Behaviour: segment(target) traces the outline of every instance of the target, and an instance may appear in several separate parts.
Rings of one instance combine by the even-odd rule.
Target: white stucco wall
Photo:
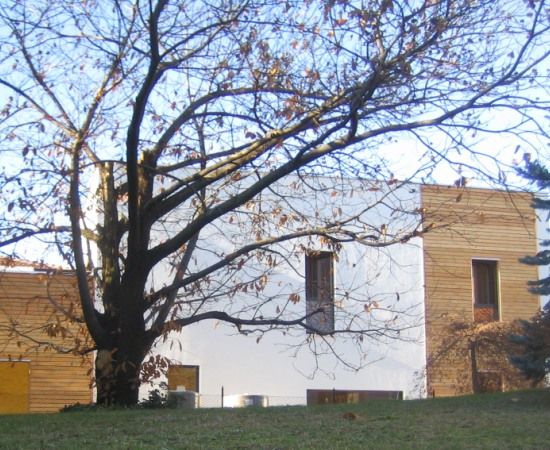
[[[544,241],[550,242],[550,213],[548,210],[544,210],[538,209],[536,212],[536,228],[538,247],[538,251],[548,250],[548,247],[541,246],[541,243],[546,242]],[[539,279],[545,278],[550,276],[550,268],[547,266],[538,266]],[[550,296],[540,296],[540,303],[541,309],[550,300]],[[544,196],[545,199],[548,196]]]
[[[175,363],[200,366],[200,390],[204,406],[217,406],[222,385],[226,395],[241,393],[269,395],[270,404],[305,404],[307,389],[383,390],[402,390],[406,398],[417,397],[419,393],[416,375],[425,367],[423,266],[422,239],[414,238],[407,242],[384,248],[366,247],[357,243],[345,243],[334,264],[335,277],[336,323],[340,325],[353,314],[365,323],[376,318],[371,325],[402,328],[400,339],[388,339],[375,333],[360,342],[343,336],[323,338],[309,335],[303,330],[275,330],[263,335],[258,333],[242,334],[234,326],[211,320],[187,326],[180,332],[170,334],[167,340],[157,343],[156,351],[170,358]],[[336,194],[330,189],[319,189],[314,196],[308,189],[292,187],[292,208],[304,216],[313,217],[318,210],[328,217],[335,212],[338,217],[348,217],[362,211],[362,223],[386,227],[389,232],[410,229],[419,217],[394,210],[412,211],[420,205],[420,194],[413,184],[404,186],[390,193],[388,187],[366,192],[363,185],[351,183]],[[295,304],[286,300],[290,292],[304,291],[304,251],[297,251],[296,243],[284,243],[277,246],[278,251],[291,253],[288,263],[279,263],[271,272],[261,298],[271,300],[265,303],[261,313],[268,314],[278,305],[285,308],[288,318],[303,315],[305,311],[305,297]],[[227,253],[238,246],[239,240],[248,239],[245,219],[204,230],[200,240],[209,247],[199,251],[192,270],[197,270],[216,259],[214,254]],[[253,292],[241,292],[231,299],[220,299],[215,307],[229,313],[242,310],[243,306],[257,301]],[[262,194],[262,207],[286,207],[288,196],[283,203],[279,195],[287,189],[280,185],[272,194]],[[317,238],[303,238],[300,242],[305,249],[326,250],[326,245]],[[154,276],[156,284],[171,277],[169,268],[158,268]],[[365,312],[364,305],[369,302],[375,306],[369,313]],[[284,224],[288,227],[298,228],[300,223]],[[425,380],[421,377],[419,387],[423,390]],[[257,269],[260,274],[261,268],[251,267],[250,274]],[[347,363],[354,365],[357,370],[347,367]],[[368,204],[377,205],[363,211]],[[266,233],[271,225],[265,224]]]

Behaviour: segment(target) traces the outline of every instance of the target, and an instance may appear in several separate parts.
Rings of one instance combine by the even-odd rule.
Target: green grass
[[[313,407],[292,407],[232,409],[172,410],[95,410],[57,414],[6,416],[0,416],[0,448],[5,449],[199,449],[461,449],[550,449],[550,390],[534,390],[521,392],[414,401],[374,401],[360,405],[332,405]]]

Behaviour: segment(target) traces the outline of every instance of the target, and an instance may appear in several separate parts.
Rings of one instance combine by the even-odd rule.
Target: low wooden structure
[[[80,308],[74,274],[69,272],[57,272],[41,268],[25,267],[9,262],[9,266],[0,267],[0,413],[54,412],[65,406],[79,402],[88,403],[92,401],[92,356],[80,354],[80,350],[87,345],[88,336],[80,321]]]
[[[330,389],[307,389],[307,405],[333,404],[342,403],[350,404],[359,403],[364,403],[370,400],[403,400],[403,391],[369,390],[352,390]]]

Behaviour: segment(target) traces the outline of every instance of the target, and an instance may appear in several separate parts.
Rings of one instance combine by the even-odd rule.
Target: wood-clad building
[[[57,411],[64,406],[78,402],[89,403],[92,399],[92,357],[78,354],[78,349],[84,347],[88,338],[85,328],[77,321],[80,311],[74,274],[39,270],[28,267],[15,267],[10,263],[11,267],[0,267],[0,413],[50,412]]]
[[[537,268],[520,263],[519,258],[537,253],[535,210],[531,208],[532,198],[530,194],[480,189],[433,186],[422,186],[422,210],[425,226],[434,228],[423,237],[425,292],[427,374],[428,395],[442,396],[496,389],[508,389],[525,385],[525,381],[509,365],[504,351],[497,355],[498,363],[494,359],[498,349],[492,348],[502,326],[516,319],[529,319],[539,310],[539,297],[528,293],[526,281],[538,279]],[[476,336],[486,336],[485,345],[479,345]],[[503,330],[502,343],[507,340]]]

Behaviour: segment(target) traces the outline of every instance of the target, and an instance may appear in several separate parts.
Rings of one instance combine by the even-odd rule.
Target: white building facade
[[[299,232],[302,228],[339,223],[337,235],[346,242],[335,243],[319,235],[308,236],[275,244],[259,256],[243,261],[239,270],[212,275],[213,280],[203,293],[184,295],[181,306],[182,317],[214,310],[243,318],[263,318],[276,317],[293,320],[304,316],[320,282],[329,290],[331,322],[323,325],[324,317],[306,319],[307,324],[352,332],[321,335],[301,327],[278,326],[264,333],[260,327],[237,326],[220,320],[204,320],[170,333],[164,341],[158,342],[154,351],[170,359],[169,383],[200,392],[203,406],[220,406],[222,389],[225,395],[248,393],[268,396],[270,405],[306,404],[308,390],[339,391],[394,395],[405,398],[417,398],[425,392],[425,377],[422,373],[426,363],[424,307],[423,253],[420,229],[421,194],[417,185],[392,185],[369,182],[349,181],[335,190],[335,180],[319,178],[314,186],[303,186],[298,177],[289,184],[278,186],[222,223],[202,231],[189,271],[198,271],[252,240],[283,233]],[[331,261],[323,280],[310,280],[320,256]],[[155,283],[168,282],[173,272],[167,267],[158,269],[154,275]],[[185,218],[186,212],[181,210],[170,221],[175,226]],[[170,377],[177,372],[184,377],[174,382]],[[356,241],[348,239],[343,231],[354,234]],[[258,225],[259,217],[269,217],[267,221]]]

